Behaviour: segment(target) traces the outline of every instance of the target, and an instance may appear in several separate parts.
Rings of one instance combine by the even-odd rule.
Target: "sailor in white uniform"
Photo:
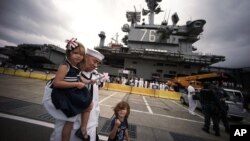
[[[193,86],[194,85],[194,81],[190,81],[190,84],[187,89],[188,90],[188,94],[189,108],[189,113],[193,115],[195,115],[195,112],[194,112],[197,106],[197,100],[195,100],[193,99],[193,95],[195,95],[195,90]]]
[[[50,90],[48,84],[46,88],[45,87],[45,92],[43,100],[43,104],[45,108],[48,112],[50,114],[55,118],[55,125],[53,133],[51,134],[50,141],[61,141],[62,128],[63,128],[65,121],[69,121],[74,122],[73,129],[71,132],[70,141],[81,141],[75,134],[76,130],[80,128],[81,123],[81,119],[80,114],[74,117],[68,118],[59,110],[55,108],[51,100],[51,95]],[[93,84],[93,107],[90,113],[90,116],[88,121],[87,128],[88,135],[90,135],[90,141],[96,141],[96,129],[98,126],[98,122],[100,110],[99,101],[99,91],[97,83]],[[104,57],[101,53],[93,49],[91,49],[87,48],[86,55],[86,59],[85,61],[86,63],[82,72],[82,73],[85,77],[90,78],[95,80],[100,75],[96,75],[97,71],[95,70],[103,59]]]

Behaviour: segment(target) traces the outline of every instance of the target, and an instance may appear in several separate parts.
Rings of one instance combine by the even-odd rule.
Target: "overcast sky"
[[[59,0],[0,0],[0,47],[7,45],[16,45],[24,43],[53,44],[65,48],[65,39],[75,37],[86,46],[92,48],[100,44],[98,34],[103,30],[106,34],[105,46],[107,45],[118,31],[120,41],[124,34],[121,30],[122,25],[127,23],[126,16],[126,11],[134,11],[134,5],[137,11],[141,11],[142,8],[147,9],[145,0]],[[205,19],[206,23],[200,40],[193,45],[198,48],[198,52],[226,56],[225,62],[215,64],[215,66],[234,68],[245,67],[250,67],[250,14],[249,10],[250,6],[250,0],[162,0],[161,5],[162,10],[166,10],[172,14],[177,11],[180,19],[177,25],[184,25],[187,20]],[[164,12],[155,16],[155,24],[160,24],[164,17]],[[148,17],[143,17],[147,22]]]

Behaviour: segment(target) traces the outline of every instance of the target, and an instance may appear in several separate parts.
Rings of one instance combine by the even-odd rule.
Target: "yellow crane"
[[[197,89],[202,88],[202,84],[201,83],[199,80],[211,78],[225,77],[223,75],[223,73],[212,72],[212,73],[201,74],[186,76],[176,77],[172,79],[167,81],[167,84],[170,85],[179,85],[184,87],[187,88],[190,82],[190,81],[194,81],[195,83],[194,87]]]

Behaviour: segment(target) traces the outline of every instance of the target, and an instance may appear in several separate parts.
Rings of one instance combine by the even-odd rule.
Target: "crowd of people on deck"
[[[129,79],[125,78],[126,77],[122,77],[116,76],[118,77],[111,77],[110,79],[110,83],[117,83],[122,85],[135,86],[133,87],[145,88],[156,89],[163,90],[174,91],[174,90],[173,86],[168,84],[165,82],[153,81],[149,81],[145,80],[142,78],[133,77]]]

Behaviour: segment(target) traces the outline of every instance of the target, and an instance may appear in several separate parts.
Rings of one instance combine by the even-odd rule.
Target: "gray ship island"
[[[105,60],[99,71],[104,72],[108,72],[112,76],[119,76],[143,78],[144,80],[155,81],[165,81],[177,76],[187,76],[199,73],[202,67],[205,67],[221,61],[225,61],[225,56],[206,54],[195,52],[197,49],[192,44],[199,40],[206,21],[202,19],[191,21],[187,21],[185,25],[177,25],[179,18],[176,12],[171,16],[172,24],[168,24],[167,19],[163,20],[161,24],[154,24],[154,16],[163,11],[158,4],[162,0],[146,0],[148,8],[147,10],[144,9],[140,12],[126,12],[127,21],[131,23],[122,25],[122,31],[126,33],[126,34],[122,40],[125,46],[115,43],[109,45],[111,46],[104,46],[105,34],[102,30],[99,35],[100,39],[100,43],[98,47],[94,47],[105,55]],[[145,24],[144,20],[140,25],[141,18],[141,12],[143,16],[148,16],[150,22]]]

